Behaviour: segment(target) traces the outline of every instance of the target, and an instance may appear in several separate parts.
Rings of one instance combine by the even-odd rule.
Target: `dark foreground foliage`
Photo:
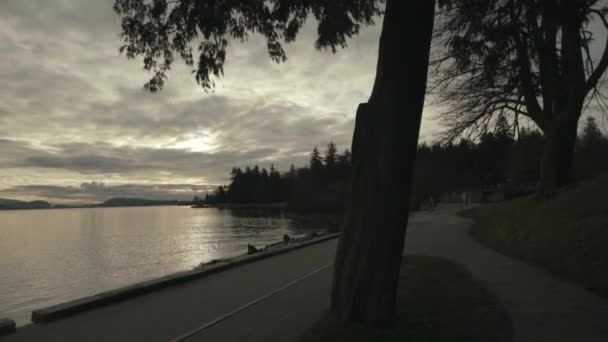
[[[496,300],[468,271],[458,264],[439,258],[423,256],[405,256],[401,270],[397,301],[398,317],[391,328],[374,329],[355,323],[339,326],[328,317],[322,319],[302,338],[301,342],[321,342],[330,341],[334,342],[383,341],[436,342],[484,342],[491,341],[495,342],[512,341],[513,331],[511,320],[505,310]]]

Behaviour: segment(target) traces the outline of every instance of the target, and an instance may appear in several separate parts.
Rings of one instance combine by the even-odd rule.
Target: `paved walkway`
[[[458,206],[445,207],[435,212],[417,214],[411,219],[406,241],[406,253],[420,254],[444,257],[464,265],[493,292],[497,295],[506,307],[514,322],[515,342],[541,341],[562,342],[608,342],[608,300],[575,285],[557,278],[544,270],[505,256],[483,246],[471,239],[467,233],[471,221],[455,215]]]
[[[232,269],[201,279],[47,324],[27,326],[7,337],[6,341],[170,341],[245,304],[262,297],[316,270],[311,276],[209,328],[196,333],[187,341],[295,341],[328,307],[332,268],[326,266],[332,263],[337,241],[333,240]],[[452,206],[430,213],[418,213],[411,218],[406,241],[406,253],[438,256],[448,258],[464,265],[493,292],[497,294],[509,311],[514,321],[516,342],[565,341],[608,342],[608,301],[570,283],[560,280],[540,269],[501,255],[473,241],[467,233],[470,222],[455,215],[458,207]]]
[[[8,341],[170,341],[241,306],[333,262],[337,240],[335,239],[234,268],[177,286],[165,289],[118,303],[96,309],[50,323],[30,325],[19,329],[17,333],[4,337]],[[332,268],[328,267],[275,295],[191,337],[186,341],[295,341],[328,307]]]

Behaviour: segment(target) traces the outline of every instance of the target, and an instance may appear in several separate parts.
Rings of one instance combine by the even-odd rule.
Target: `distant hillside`
[[[57,209],[80,208],[111,207],[151,206],[176,205],[192,205],[192,201],[162,200],[154,200],[138,198],[126,198],[118,197],[116,198],[110,198],[102,203],[90,204],[58,204],[54,205],[45,201],[32,201],[28,202],[24,201],[9,199],[0,199],[0,210],[34,209]]]
[[[175,205],[179,204],[177,200],[153,200],[137,198],[111,198],[102,203],[94,206],[103,207],[117,207],[140,206],[150,206],[171,205]]]
[[[31,201],[29,202],[16,200],[6,199],[0,199],[0,210],[28,209],[49,209],[52,207],[51,204],[45,201]]]

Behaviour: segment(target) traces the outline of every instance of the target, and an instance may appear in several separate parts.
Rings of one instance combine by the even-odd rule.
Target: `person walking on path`
[[[464,191],[463,191],[461,195],[461,206],[464,207],[468,207],[469,201],[469,197],[468,192]]]

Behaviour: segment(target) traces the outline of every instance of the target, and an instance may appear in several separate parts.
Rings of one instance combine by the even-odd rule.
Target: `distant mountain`
[[[26,201],[13,200],[9,199],[4,199],[0,198],[0,210],[28,209],[49,209],[53,206],[48,202],[39,200],[26,202]]]
[[[110,198],[102,203],[90,204],[59,204],[53,205],[45,201],[32,201],[28,202],[24,201],[0,198],[0,210],[33,209],[56,209],[79,208],[112,207],[150,206],[177,205],[191,205],[193,201],[161,200],[154,200],[138,198],[117,197],[115,198]]]
[[[63,209],[82,208],[88,208],[97,207],[101,204],[53,204],[52,207],[54,209]]]
[[[177,200],[153,200],[137,198],[111,198],[102,203],[94,206],[103,207],[117,207],[140,206],[150,206],[171,205],[175,205],[179,204]]]

